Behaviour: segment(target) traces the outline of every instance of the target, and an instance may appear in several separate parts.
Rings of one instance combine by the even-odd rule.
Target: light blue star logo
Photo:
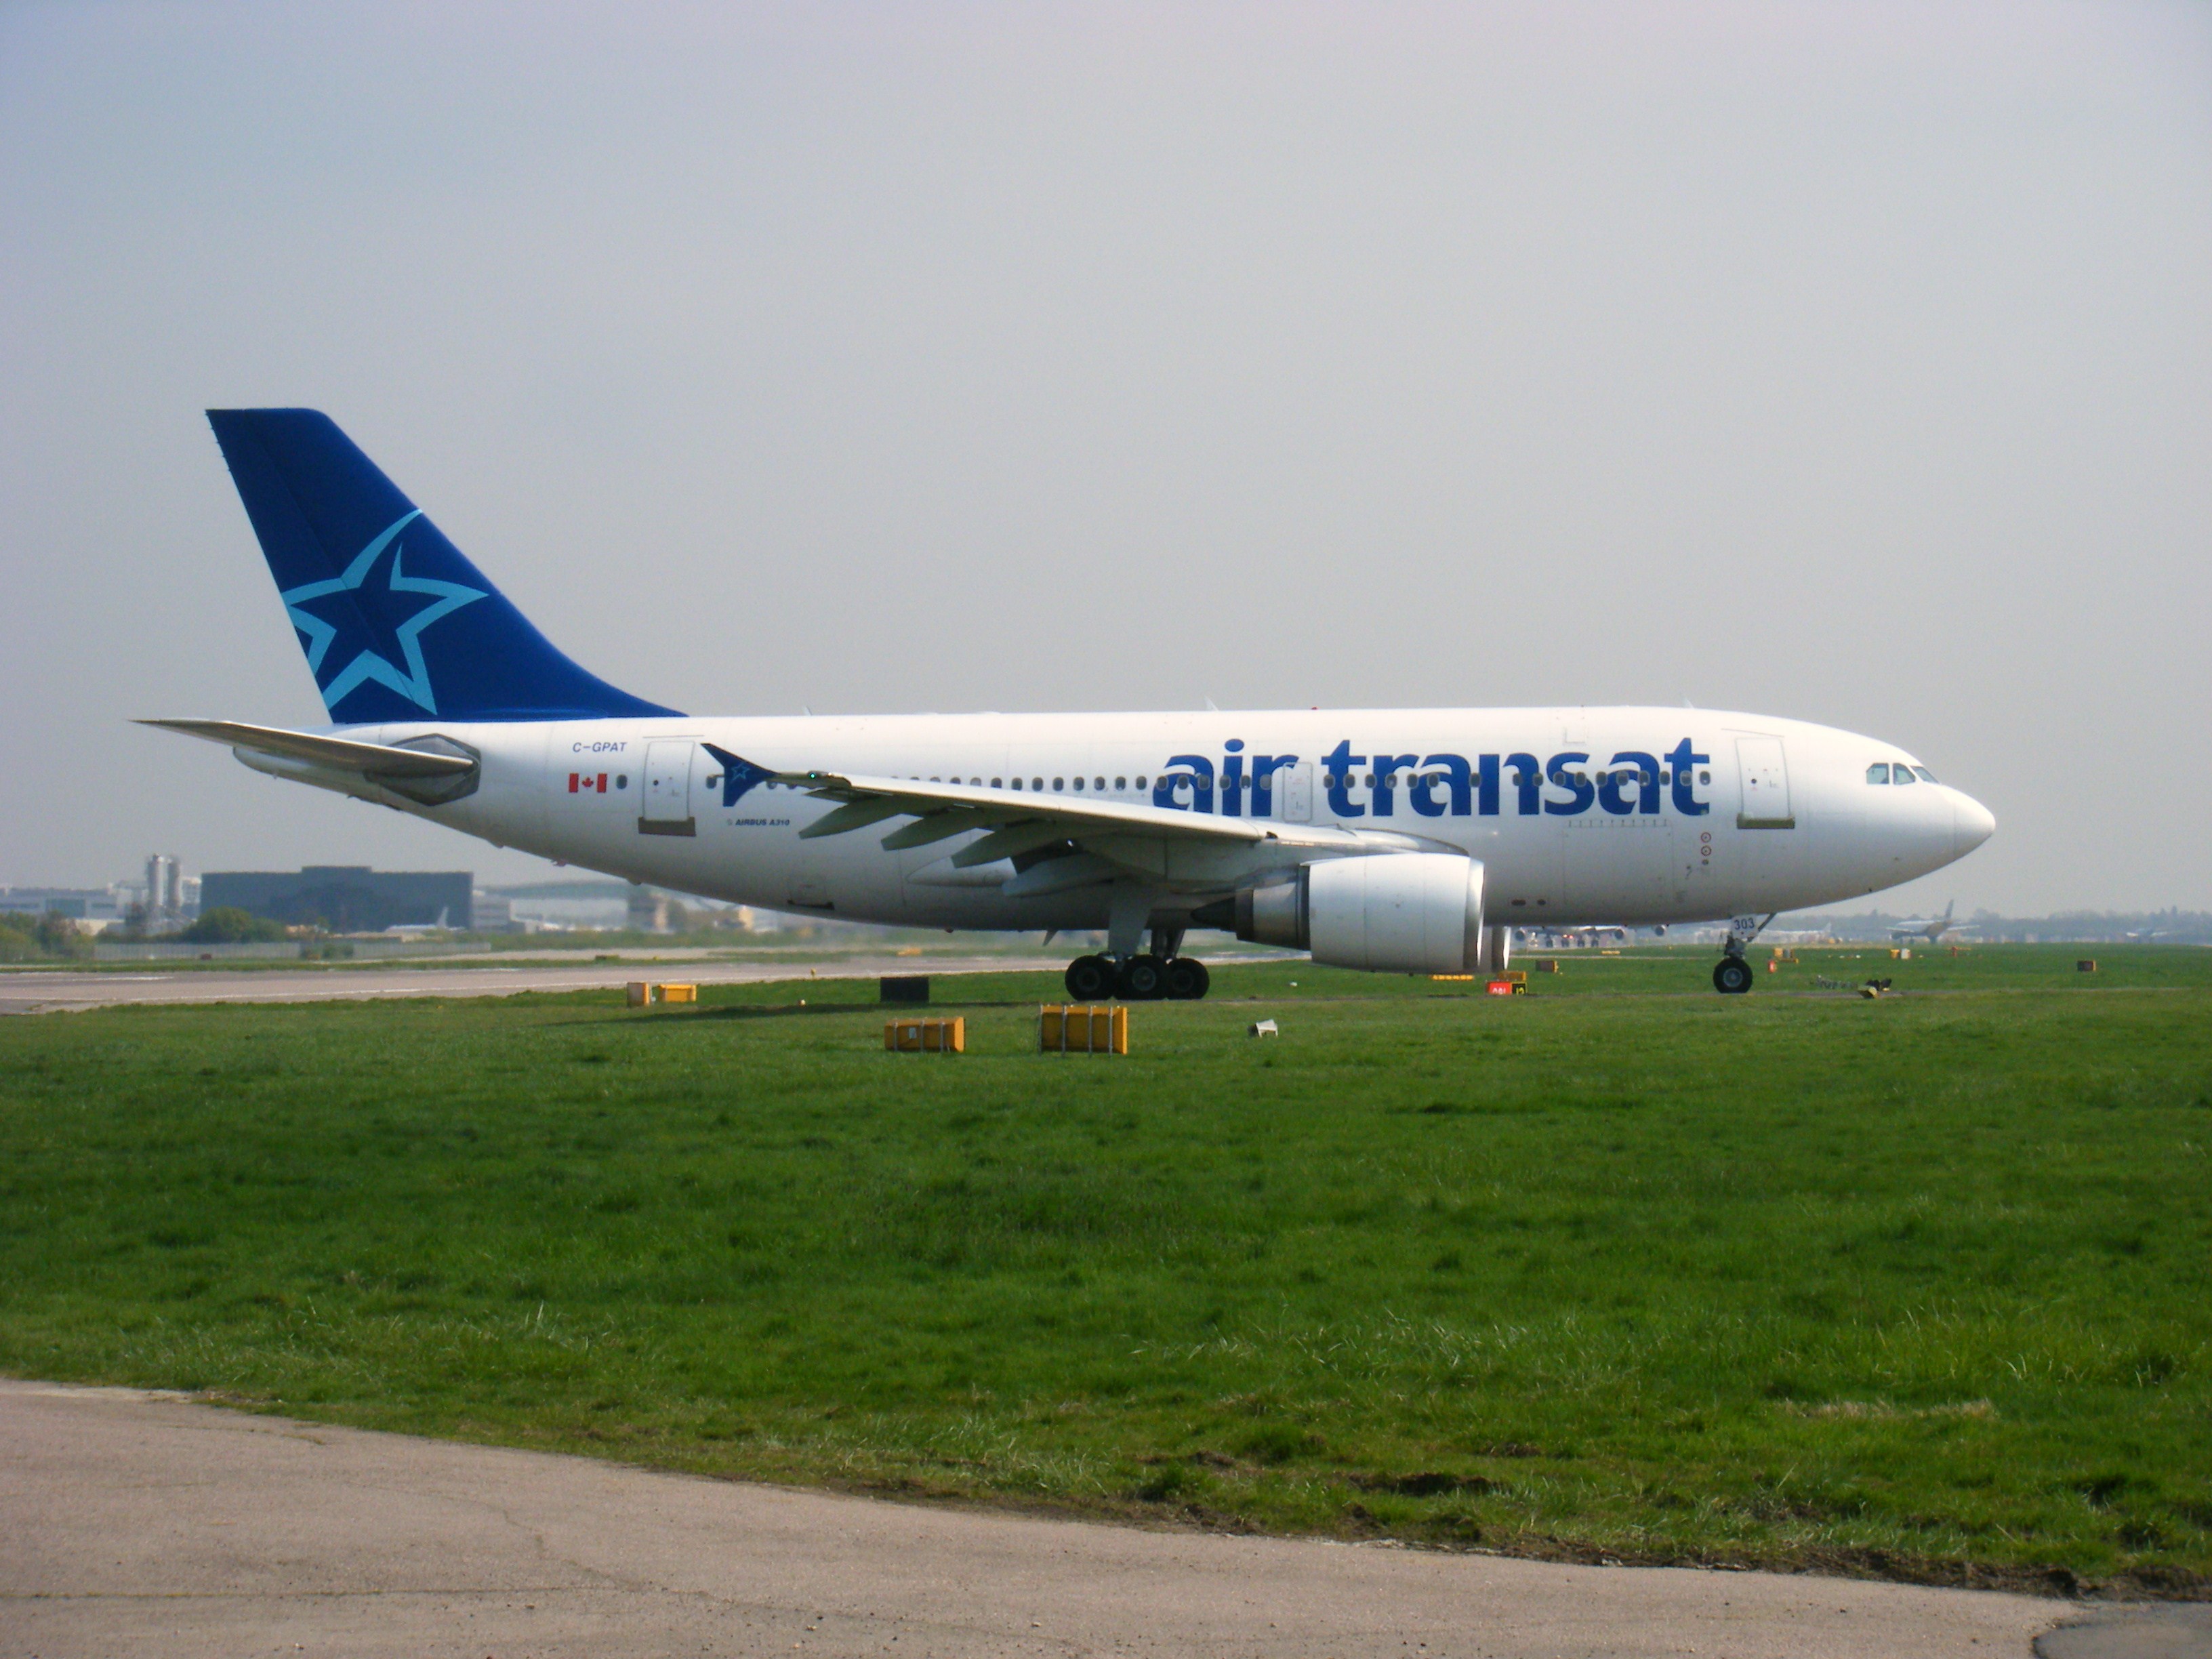
[[[382,684],[434,715],[437,712],[434,691],[419,641],[422,634],[443,617],[487,595],[483,589],[404,574],[398,539],[404,527],[421,514],[419,508],[405,514],[368,543],[340,576],[300,586],[280,594],[291,618],[306,639],[308,665],[333,715],[342,699],[366,683]],[[334,642],[349,629],[368,636],[331,680],[323,681],[322,668]],[[340,609],[336,623],[301,607],[339,593],[358,593],[358,599]],[[389,619],[402,594],[421,594],[434,600],[393,626]],[[368,586],[368,579],[388,547],[392,556],[381,590]],[[406,664],[404,671],[392,660],[395,655]]]

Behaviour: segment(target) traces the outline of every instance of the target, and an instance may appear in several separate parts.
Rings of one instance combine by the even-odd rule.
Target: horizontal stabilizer
[[[446,778],[469,773],[478,763],[469,756],[394,746],[232,721],[154,718],[136,722],[175,732],[263,755],[382,778]]]

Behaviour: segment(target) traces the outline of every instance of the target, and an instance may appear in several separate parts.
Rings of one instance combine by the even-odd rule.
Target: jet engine
[[[1453,854],[1405,853],[1339,858],[1302,866],[1286,880],[1238,891],[1233,901],[1233,929],[1240,939],[1309,951],[1318,963],[1373,971],[1444,974],[1502,971],[1511,930],[1484,927],[1484,866],[1477,860]],[[1193,921],[1211,921],[1203,912]]]

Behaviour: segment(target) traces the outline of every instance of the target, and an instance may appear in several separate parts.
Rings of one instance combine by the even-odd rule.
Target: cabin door
[[[690,803],[690,774],[696,745],[689,740],[651,742],[647,744],[639,829],[641,834],[690,836],[696,834]]]
[[[1792,830],[1796,827],[1783,743],[1779,738],[1746,736],[1736,738],[1739,763],[1740,790],[1737,828],[1747,830]]]

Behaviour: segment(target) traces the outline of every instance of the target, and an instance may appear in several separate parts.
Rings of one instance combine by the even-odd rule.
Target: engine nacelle
[[[1346,857],[1303,866],[1291,879],[1238,892],[1235,901],[1235,930],[1241,939],[1310,951],[1318,963],[1373,971],[1453,974],[1499,970],[1503,966],[1510,930],[1484,927],[1484,867],[1479,860],[1453,854],[1406,853]]]

